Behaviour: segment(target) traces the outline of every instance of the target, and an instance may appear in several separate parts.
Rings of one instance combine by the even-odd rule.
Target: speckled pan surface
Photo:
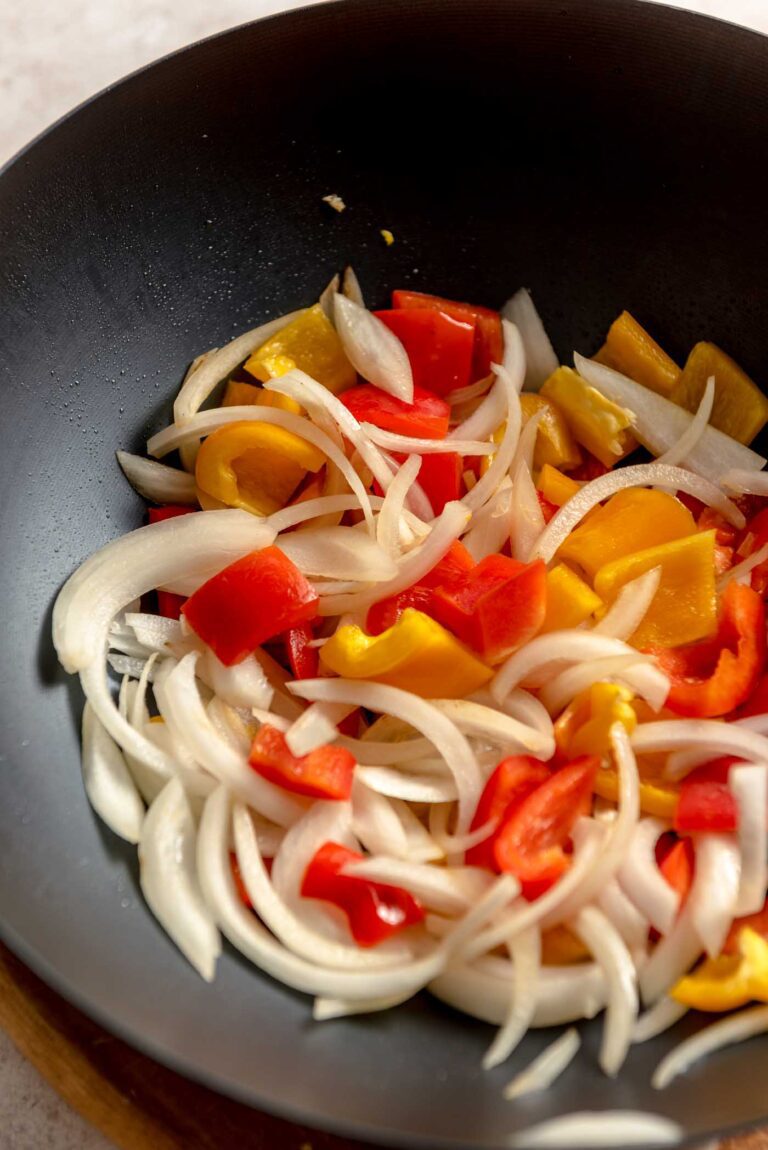
[[[501,1084],[552,1037],[536,1033],[507,1067],[485,1076],[478,1066],[489,1030],[425,998],[382,1017],[312,1025],[309,1000],[276,984],[227,950],[214,986],[201,983],[141,904],[134,853],[100,827],[82,795],[78,762],[79,688],[58,670],[49,637],[51,599],[66,575],[93,549],[140,522],[141,506],[117,471],[114,448],[135,449],[168,418],[173,393],[190,358],[260,320],[314,299],[334,269],[352,260],[371,300],[382,304],[390,287],[409,286],[498,305],[521,283],[532,288],[562,357],[576,347],[590,351],[621,306],[636,312],[674,355],[704,336],[735,352],[752,377],[766,380],[768,40],[688,13],[621,0],[388,0],[361,0],[298,11],[226,33],[149,67],[84,106],[22,154],[0,177],[0,360],[3,440],[0,455],[0,909],[3,938],[52,984],[109,1027],[168,1064],[241,1099],[320,1126],[391,1145],[501,1148],[514,1130],[569,1109],[648,1108],[677,1119],[693,1137],[767,1116],[768,1042],[759,1040],[717,1057],[659,1095],[649,1088],[650,1071],[664,1050],[696,1022],[633,1052],[617,1083],[594,1069],[598,1026],[587,1027],[585,1053],[548,1095],[512,1106],[501,1101]],[[335,191],[349,206],[338,216],[321,199]],[[391,228],[397,242],[387,249],[378,233]]]

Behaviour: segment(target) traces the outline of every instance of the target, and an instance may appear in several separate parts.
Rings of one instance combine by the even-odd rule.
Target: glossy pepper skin
[[[221,407],[242,406],[264,406],[277,408],[298,414],[302,412],[301,406],[295,401],[289,397],[273,391],[266,391],[262,387],[243,381],[231,379],[227,383],[222,401]]]
[[[182,610],[187,621],[198,636],[210,646],[221,662],[228,666],[240,662],[269,639],[316,616],[318,600],[316,591],[299,570],[277,547],[273,546],[245,556],[209,579],[186,602]]]
[[[357,383],[357,374],[345,354],[339,337],[320,305],[316,305],[306,310],[254,352],[245,363],[245,370],[264,383],[298,367],[336,394]]]
[[[286,631],[284,636],[287,656],[294,679],[305,679],[317,677],[319,666],[319,654],[317,648],[309,645],[314,638],[314,632],[310,622],[304,622]]]
[[[623,311],[610,327],[605,343],[595,357],[597,361],[616,370],[657,393],[669,398],[681,375],[681,369],[663,350],[628,311]]]
[[[375,946],[407,927],[422,922],[426,915],[419,901],[407,891],[397,886],[376,882],[343,873],[344,866],[363,860],[363,855],[335,842],[327,842],[316,852],[306,869],[301,888],[301,896],[330,902],[345,913],[354,939],[362,948]]]
[[[557,746],[561,753],[570,757],[581,755],[606,755],[611,749],[610,731],[614,723],[620,722],[630,734],[635,729],[637,722],[637,717],[631,703],[633,695],[629,689],[618,684],[598,681],[574,699],[555,722],[555,735]],[[598,777],[603,775],[602,769]]]
[[[406,349],[411,366],[414,384],[443,396],[470,383],[476,323],[474,317],[458,319],[436,309],[416,308],[379,311],[374,313],[398,338]]]
[[[497,825],[487,839],[467,851],[465,857],[466,865],[483,867],[493,871],[498,871],[495,855],[495,844],[502,821],[509,817],[514,807],[550,778],[551,772],[546,765],[529,756],[520,755],[507,757],[499,763],[487,781],[474,815],[470,829],[474,831],[494,820]]]
[[[459,321],[474,321],[476,329],[472,363],[471,382],[481,379],[489,374],[492,363],[500,363],[503,356],[503,339],[500,314],[491,309],[477,305],[445,299],[418,292],[406,290],[397,290],[392,293],[392,305],[394,309],[432,309],[443,313]]]
[[[350,752],[342,748],[328,745],[320,747],[303,756],[294,756],[288,748],[283,733],[265,723],[260,729],[253,742],[249,756],[249,764],[260,775],[276,785],[294,793],[313,798],[334,801],[345,801],[350,797],[356,761]]]
[[[413,404],[408,404],[370,384],[361,384],[341,394],[339,399],[359,422],[368,422],[386,431],[418,438],[444,439],[449,429],[450,407],[445,400],[426,389],[414,386]]]
[[[751,1001],[768,1001],[768,942],[750,927],[745,926],[739,931],[737,954],[725,954],[706,960],[690,974],[678,981],[669,992],[672,998],[683,1004],[702,1011],[721,1012],[734,1009]]]
[[[450,585],[475,566],[474,560],[464,545],[455,541],[440,561],[418,583],[395,595],[381,600],[369,609],[365,626],[369,634],[378,635],[393,625],[407,607],[412,607],[432,616],[432,600],[435,587]]]
[[[582,488],[580,483],[549,464],[544,464],[538,476],[537,487],[540,493],[551,503],[560,508]]]
[[[541,633],[564,629],[576,628],[592,616],[602,605],[602,601],[589,586],[566,564],[560,563],[546,573],[546,610]]]
[[[590,386],[571,368],[559,367],[545,382],[539,393],[544,398],[551,400],[563,414],[576,441],[604,465],[610,467],[636,448],[637,443],[630,431],[631,422],[626,412]]]
[[[715,397],[709,424],[742,443],[749,444],[768,422],[768,401],[759,388],[728,355],[712,343],[700,342],[692,349],[682,373],[668,398],[691,412],[697,410],[709,376],[715,376]]]

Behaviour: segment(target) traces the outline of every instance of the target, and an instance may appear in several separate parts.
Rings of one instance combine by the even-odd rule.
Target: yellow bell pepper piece
[[[472,693],[488,682],[493,672],[447,630],[424,613],[408,607],[393,626],[378,636],[369,636],[357,625],[342,625],[320,650],[321,663],[344,678],[365,679],[398,687],[426,698],[460,698]]]
[[[575,934],[567,927],[563,925],[558,925],[543,932],[541,940],[542,947],[541,952],[542,963],[546,965],[569,965],[588,960],[591,956],[589,950]]]
[[[295,368],[303,370],[335,394],[357,384],[357,374],[345,354],[338,335],[319,304],[305,311],[253,353],[244,365],[247,371],[263,382],[282,375]]]
[[[754,1000],[768,1002],[768,942],[748,926],[739,933],[737,954],[720,956],[706,960],[690,974],[679,980],[670,991],[670,996],[679,1002],[692,1008],[710,1012],[728,1011]]]
[[[677,499],[668,493],[642,488],[630,488],[619,492],[593,511],[567,538],[558,551],[558,557],[577,564],[592,578],[605,564],[645,549],[693,535],[698,531],[692,513]]]
[[[581,489],[581,484],[548,463],[542,466],[537,482],[538,489],[547,500],[560,508]]]
[[[560,366],[549,378],[540,389],[539,395],[554,402],[563,414],[576,441],[602,462],[605,466],[610,467],[637,447],[637,442],[630,431],[631,423],[630,417],[626,411],[601,395],[598,391],[590,386],[572,369]]]
[[[219,428],[204,441],[198,454],[195,473],[196,483],[201,493],[229,507],[242,508],[255,514],[268,515],[283,507],[289,500],[308,471],[316,472],[325,464],[325,455],[304,440],[280,427],[255,421],[239,421]]]
[[[711,425],[744,444],[749,444],[768,422],[768,400],[757,386],[731,358],[714,344],[701,341],[692,349],[679,380],[669,399],[690,411],[695,411],[699,405],[709,376],[715,376],[715,398],[710,420]]]
[[[668,397],[680,378],[681,372],[679,367],[652,338],[630,313],[624,311],[614,322],[609,330],[605,343],[595,357],[600,362],[618,371],[663,396]]]
[[[711,636],[717,629],[717,601],[715,579],[715,531],[711,530],[639,551],[608,563],[598,571],[594,581],[595,590],[607,604],[611,604],[625,584],[655,567],[662,568],[659,587],[646,615],[629,641],[636,647],[674,647]]]
[[[274,392],[265,391],[260,387],[241,381],[230,380],[227,384],[221,406],[226,407],[248,405],[271,407],[299,414],[303,411],[300,405],[290,397]]]
[[[602,605],[602,601],[588,585],[570,568],[564,564],[559,564],[546,575],[546,613],[541,633],[578,626],[592,615]]]
[[[661,781],[655,782],[640,780],[639,785],[640,808],[644,813],[657,817],[671,820],[674,816],[679,796],[678,790],[672,785]],[[607,801],[618,803],[619,790],[618,773],[614,767],[605,767],[598,771],[594,786],[594,792]]]
[[[637,726],[637,719],[631,704],[633,693],[630,689],[618,684],[600,682],[595,684],[575,700],[573,727],[568,734],[567,745],[561,748],[572,757],[588,754],[601,755],[609,753],[611,749],[610,731],[615,722],[620,722],[630,734]]]
[[[564,416],[556,404],[539,394],[525,393],[520,396],[523,421],[523,427],[534,414],[541,412],[538,425],[533,462],[534,469],[538,470],[546,464],[567,470],[577,466],[582,461],[582,455]]]

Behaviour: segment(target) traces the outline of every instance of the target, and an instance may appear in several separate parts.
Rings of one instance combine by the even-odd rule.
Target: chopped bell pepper
[[[672,684],[666,705],[675,713],[695,717],[715,717],[727,714],[748,700],[766,669],[766,632],[765,607],[759,595],[750,588],[731,581],[727,586],[722,598],[722,609],[716,636],[712,639],[692,646],[654,652],[661,668],[670,678]]]
[[[496,864],[501,872],[514,874],[520,881],[524,898],[537,897],[557,881],[569,867],[570,859],[565,849],[576,821],[591,802],[595,776],[599,767],[599,757],[584,756],[559,769],[527,797],[515,806],[500,828],[494,846]]]
[[[692,350],[679,380],[669,397],[674,402],[691,412],[696,410],[701,400],[708,378],[715,376],[715,397],[709,424],[742,443],[749,444],[768,422],[768,400],[757,386],[733,360],[714,344],[700,341]]]
[[[533,415],[541,412],[538,425],[533,461],[534,470],[538,470],[546,464],[568,471],[582,462],[582,455],[565,417],[555,402],[539,394],[525,392],[520,397],[524,426]]]
[[[681,370],[628,311],[623,311],[610,327],[605,343],[595,357],[597,361],[616,370],[657,393],[668,398],[680,378]]]
[[[551,772],[543,763],[529,756],[519,755],[503,759],[490,776],[481,795],[470,829],[474,831],[494,819],[499,824],[511,814],[514,807],[550,778]],[[499,829],[498,824],[494,830],[484,841],[466,851],[465,860],[467,865],[484,867],[493,871],[498,871],[494,852],[494,848]]]
[[[340,338],[320,305],[316,304],[304,312],[254,352],[245,363],[245,370],[264,383],[297,368],[307,373],[335,394],[353,386],[357,381],[357,373],[345,355]]]
[[[702,1011],[717,1012],[732,1010],[751,1001],[768,1001],[768,942],[750,927],[743,927],[739,935],[737,954],[723,954],[715,958],[707,959],[690,974],[679,980],[669,992],[671,997],[682,1004]]]
[[[695,534],[698,528],[692,514],[672,495],[656,490],[641,488],[628,488],[619,492],[607,500],[605,504],[594,509],[584,521],[572,531],[558,551],[558,557],[579,564],[590,577],[594,577],[601,568],[613,561],[640,551]]]
[[[184,505],[172,505],[170,504],[159,507],[150,507],[148,510],[148,522],[152,524],[165,521],[169,519],[192,513],[197,509]]]
[[[195,472],[196,484],[201,491],[227,506],[241,508],[259,515],[272,514],[286,504],[308,471],[316,472],[324,465],[326,456],[311,444],[281,427],[256,421],[239,421],[224,426],[213,432],[202,444],[197,458]]]
[[[602,601],[588,585],[566,564],[560,563],[549,571],[546,576],[546,612],[540,633],[577,627],[595,613],[602,605]]]
[[[378,636],[371,636],[355,625],[342,625],[320,650],[320,662],[343,678],[366,679],[398,687],[426,698],[460,698],[473,693],[491,679],[492,670],[436,621],[421,611],[408,607],[395,624]]]
[[[639,784],[639,800],[641,810],[646,814],[670,820],[674,815],[678,800],[678,790],[674,785],[655,780],[649,781],[640,779]],[[619,786],[618,773],[615,767],[601,767],[595,778],[594,792],[607,801],[617,803],[619,796]]]
[[[637,447],[637,443],[631,432],[631,420],[629,414],[586,383],[573,369],[561,365],[542,386],[539,394],[555,403],[563,415],[576,441],[609,468]]]
[[[444,439],[449,429],[450,407],[445,400],[431,392],[419,387],[414,387],[413,404],[408,404],[370,384],[363,384],[352,388],[340,396],[341,401],[358,421],[371,423],[382,429],[398,434],[421,438]]]
[[[756,715],[768,713],[768,674],[764,673],[760,677],[747,699],[736,711],[732,718],[744,718]]]
[[[456,540],[440,561],[416,585],[376,603],[369,610],[366,621],[366,627],[369,634],[378,635],[394,625],[407,607],[413,607],[432,616],[432,603],[433,593],[436,587],[451,584],[475,566],[474,560],[464,545]]]
[[[238,406],[257,406],[277,408],[298,414],[302,412],[301,406],[291,398],[276,392],[266,391],[262,388],[243,381],[230,379],[227,384],[221,406],[225,407]]]
[[[475,321],[475,339],[472,364],[471,382],[481,379],[489,374],[491,362],[500,363],[503,355],[503,340],[500,314],[491,309],[476,305],[448,300],[418,292],[406,290],[397,290],[392,293],[392,305],[394,309],[432,309],[443,313],[459,321]]]
[[[431,611],[435,618],[490,663],[498,663],[533,637],[541,627],[546,611],[546,566],[539,560],[526,564],[494,553],[448,585],[435,588]]]
[[[419,901],[403,888],[342,873],[344,868],[354,862],[362,861],[364,856],[338,843],[326,842],[314,855],[306,869],[301,888],[301,896],[330,902],[345,913],[354,939],[362,948],[375,946],[405,928],[423,921],[425,913]]]
[[[278,547],[272,546],[245,556],[224,569],[203,584],[186,602],[183,608],[184,617],[199,637],[210,646],[221,662],[228,666],[240,662],[267,640],[316,616],[318,600],[316,591],[299,570]]]
[[[442,396],[470,384],[476,324],[474,316],[458,319],[436,309],[426,308],[381,310],[374,313],[398,338],[406,349],[411,366],[414,384]]]
[[[327,745],[319,747],[304,756],[294,756],[286,744],[284,733],[265,723],[259,730],[253,742],[249,756],[249,765],[261,776],[283,789],[303,796],[332,801],[345,801],[350,797],[356,760],[352,754],[344,748]]]
[[[555,506],[561,507],[581,489],[581,484],[549,464],[544,464],[538,476],[537,485],[539,492]]]
[[[570,965],[590,960],[591,953],[581,940],[566,925],[559,925],[543,931],[541,939],[541,960],[544,965]]]
[[[699,781],[686,778],[681,782],[679,799],[673,823],[675,831],[687,833],[698,832],[710,832],[727,833],[736,830],[738,822],[738,809],[734,798],[727,784],[714,781]]]
[[[734,919],[723,947],[723,953],[728,954],[738,953],[739,947],[739,938],[744,928],[750,928],[763,938],[768,940],[768,898],[762,908],[752,914]]]
[[[314,637],[314,633],[311,623],[307,621],[287,630],[284,636],[287,656],[294,679],[305,679],[317,677],[319,666],[319,654],[317,648],[309,645]]]
[[[753,554],[761,549],[768,541],[768,508],[762,510],[749,521],[738,539],[737,547],[740,555]],[[764,597],[768,591],[768,560],[764,560],[761,564],[752,569],[750,583],[752,588]],[[742,551],[747,545],[749,541],[748,551]]]
[[[607,604],[611,604],[625,584],[657,566],[661,568],[661,577],[658,589],[646,615],[629,641],[638,648],[680,646],[712,635],[717,629],[717,602],[714,568],[714,531],[708,531],[643,550],[608,563],[598,571],[594,581],[595,590]]]
[[[633,693],[622,685],[599,681],[578,695],[560,716],[555,725],[556,744],[561,753],[571,757],[584,754],[605,755],[611,751],[610,730],[614,723],[621,722],[630,734],[637,726],[637,717],[631,705]]]
[[[695,857],[692,840],[687,837],[680,839],[669,846],[661,845],[661,853],[658,848],[664,838],[673,838],[672,834],[663,836],[657,845],[657,863],[661,873],[669,885],[676,891],[680,898],[680,906],[684,903],[690,891],[692,885],[695,867]]]
[[[439,516],[447,503],[459,499],[461,495],[461,486],[463,462],[462,456],[455,452],[426,453],[421,456],[422,462],[418,477],[418,483],[429,500],[434,514]],[[392,453],[394,459],[401,465],[408,456],[400,453]],[[379,485],[375,484],[375,491],[379,492]]]

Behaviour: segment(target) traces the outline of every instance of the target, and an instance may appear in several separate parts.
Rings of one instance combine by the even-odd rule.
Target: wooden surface
[[[196,1085],[147,1058],[109,1034],[53,992],[0,944],[0,1023],[23,1054],[69,1104],[123,1150],[368,1150],[363,1143],[336,1138],[267,1116]],[[722,1142],[717,1150],[768,1150],[768,1131],[758,1132]]]

